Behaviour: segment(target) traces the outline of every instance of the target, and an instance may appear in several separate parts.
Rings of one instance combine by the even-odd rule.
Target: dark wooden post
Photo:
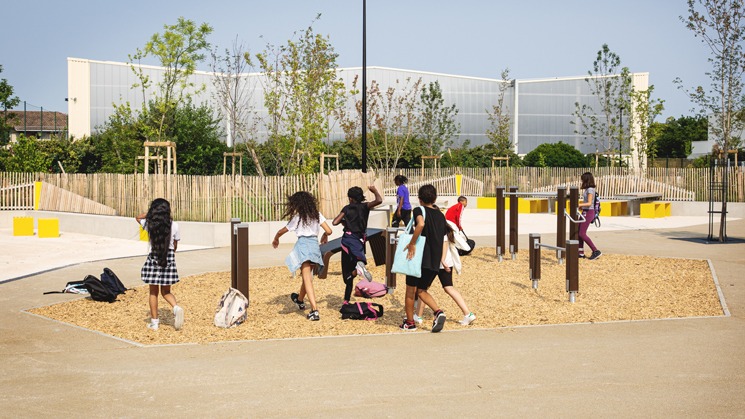
[[[390,290],[395,289],[396,287],[396,274],[391,271],[395,253],[397,248],[397,236],[398,228],[386,228],[385,231],[386,248],[385,261],[385,268],[386,284]]]
[[[515,194],[517,193],[517,187],[511,185],[510,190],[510,252],[513,260],[515,261],[518,250],[518,198]]]
[[[579,218],[577,214],[578,209],[578,205],[579,191],[578,187],[570,187],[570,219],[577,222]],[[569,230],[570,230],[570,240],[578,240],[578,236],[579,224],[576,222],[571,222]]]
[[[241,222],[240,218],[231,218],[230,223],[231,245],[231,288],[237,288],[237,231],[236,226]]]
[[[575,302],[576,292],[577,294],[579,286],[578,275],[578,250],[579,242],[576,240],[567,240],[566,243],[566,289],[569,294],[569,301],[573,303]]]
[[[505,248],[505,223],[506,219],[505,214],[505,207],[504,196],[505,186],[496,187],[496,211],[497,245],[497,254],[498,260],[500,263],[503,259]]]
[[[538,289],[538,282],[541,278],[541,262],[540,260],[541,250],[539,245],[541,240],[540,238],[540,234],[532,233],[529,236],[529,256],[530,278],[532,281],[532,289]]]
[[[557,189],[557,199],[556,203],[557,227],[556,246],[561,247],[565,244],[566,240],[566,218],[565,214],[566,204],[566,187],[561,187]],[[560,259],[564,255],[557,254]]]
[[[249,228],[249,223],[242,223],[237,225],[237,258],[236,289],[242,293],[249,300],[249,248],[248,244]]]

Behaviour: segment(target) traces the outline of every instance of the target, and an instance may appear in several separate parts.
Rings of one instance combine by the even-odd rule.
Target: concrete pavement
[[[732,316],[724,317],[566,325],[480,330],[447,330],[440,334],[418,333],[211,344],[142,347],[23,312],[28,308],[76,298],[70,295],[41,295],[46,291],[108,265],[123,278],[137,278],[142,257],[86,262],[0,284],[0,417],[72,416],[85,417],[217,417],[361,417],[365,416],[500,417],[745,417],[745,242],[745,220],[730,221],[728,235],[741,240],[727,244],[705,244],[707,224],[640,230],[603,228],[592,232],[593,241],[605,252],[710,259]],[[209,271],[223,271],[229,268],[229,250],[221,248],[184,252],[179,255],[179,269],[183,276]],[[278,264],[278,254],[265,245],[251,248],[251,266]],[[546,243],[553,239],[550,231],[536,231],[540,222],[521,217],[521,246],[527,243],[527,232],[541,232]],[[480,245],[494,245],[494,236],[474,234],[477,228],[470,231]]]

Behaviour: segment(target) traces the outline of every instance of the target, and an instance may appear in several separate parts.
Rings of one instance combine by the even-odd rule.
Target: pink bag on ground
[[[375,298],[385,296],[388,290],[385,284],[372,281],[363,280],[356,284],[354,291],[354,295],[358,297],[371,298]]]

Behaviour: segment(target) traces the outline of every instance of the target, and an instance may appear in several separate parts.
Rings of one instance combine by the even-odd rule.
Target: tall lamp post
[[[363,84],[362,93],[362,123],[361,146],[361,160],[363,173],[367,173],[367,110],[366,89],[367,85],[366,80],[366,0],[363,0],[363,19],[362,50],[362,86]]]

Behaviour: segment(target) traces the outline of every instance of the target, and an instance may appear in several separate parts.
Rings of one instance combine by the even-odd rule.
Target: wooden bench
[[[369,228],[366,230],[367,242],[372,252],[375,265],[378,266],[385,264],[385,254],[386,250],[385,245],[385,238],[384,229]],[[318,274],[318,278],[324,279],[327,277],[330,258],[335,254],[341,251],[341,237],[330,241],[320,246],[322,256],[324,265],[323,269]]]

